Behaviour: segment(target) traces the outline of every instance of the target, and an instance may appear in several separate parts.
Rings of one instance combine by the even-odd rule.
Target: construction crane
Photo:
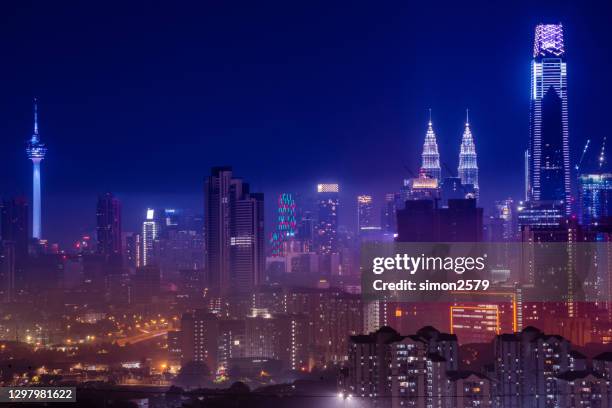
[[[605,152],[606,136],[603,137],[602,146],[600,152],[600,154],[598,160],[599,169],[601,170],[605,162]]]
[[[583,150],[579,161],[575,166],[576,173],[579,174],[580,166],[581,166],[585,156],[590,144],[590,139],[588,139],[585,145]]]

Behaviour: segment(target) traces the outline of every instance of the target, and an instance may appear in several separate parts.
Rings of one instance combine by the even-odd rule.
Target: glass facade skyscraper
[[[338,252],[338,221],[339,199],[339,187],[337,183],[317,184],[317,195],[318,217],[316,227],[316,243],[317,249],[320,254],[329,254]]]
[[[529,149],[529,180],[528,191],[530,200],[555,201],[563,201],[567,213],[570,207],[570,179],[567,86],[567,72],[562,24],[541,24],[536,27],[531,74],[530,144]]]
[[[599,174],[583,174],[578,177],[579,187],[579,215],[581,224],[585,226],[593,225],[599,222],[604,218],[612,216],[612,174],[608,173],[603,173]]]

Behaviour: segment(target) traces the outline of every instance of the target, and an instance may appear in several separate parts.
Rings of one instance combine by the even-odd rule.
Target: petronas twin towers
[[[477,156],[474,142],[469,123],[469,117],[466,112],[466,120],[461,143],[460,149],[458,171],[458,175],[463,185],[472,185],[477,193],[479,188],[478,179],[478,175]],[[423,147],[421,171],[428,177],[441,181],[441,172],[440,157],[435,133],[433,129],[433,125],[430,114],[425,140]]]

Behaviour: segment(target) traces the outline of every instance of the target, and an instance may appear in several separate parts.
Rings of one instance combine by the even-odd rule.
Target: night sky
[[[529,74],[534,28],[538,22],[564,23],[569,75],[570,135],[574,163],[587,137],[598,150],[603,135],[609,134],[612,57],[610,50],[612,11],[607,2],[426,2],[252,2],[209,1],[193,2],[40,2],[14,1],[0,5],[0,136],[0,196],[31,195],[31,166],[23,150],[32,128],[32,97],[39,96],[41,137],[49,149],[43,168],[43,234],[54,242],[67,243],[94,229],[96,194],[113,190],[124,202],[124,230],[135,230],[147,205],[202,209],[203,180],[212,165],[226,164],[268,196],[269,209],[273,208],[273,195],[281,191],[312,192],[317,181],[340,181],[345,205],[341,221],[354,224],[354,194],[370,193],[380,200],[385,192],[398,190],[407,168],[417,172],[430,106],[443,160],[455,172],[465,112],[468,107],[479,160],[482,204],[510,196],[521,198],[523,175],[523,152],[528,139]]]

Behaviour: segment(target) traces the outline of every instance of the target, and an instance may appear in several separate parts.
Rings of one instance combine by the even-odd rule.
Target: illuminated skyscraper
[[[478,181],[478,175],[477,156],[474,142],[469,123],[469,117],[466,110],[466,121],[460,149],[458,172],[462,185],[466,186],[468,185],[472,185],[476,195],[478,195],[479,186]]]
[[[570,182],[567,83],[567,73],[562,24],[541,24],[536,27],[531,76],[531,96],[529,166],[529,200],[563,201],[567,213],[570,206]]]
[[[339,188],[338,184],[333,183],[331,184],[317,184],[318,218],[316,228],[316,241],[317,249],[320,254],[329,254],[338,252],[338,219],[339,197]]]
[[[148,208],[146,214],[146,219],[143,223],[142,236],[142,266],[147,266],[153,264],[154,252],[154,243],[158,236],[158,232],[159,226],[155,218],[155,210]]]
[[[612,174],[608,173],[598,173],[594,174],[583,174],[578,177],[579,201],[579,215],[581,224],[585,226],[591,225],[595,225],[603,219],[612,216]]]
[[[219,294],[226,294],[230,292],[245,292],[262,283],[265,263],[264,252],[265,239],[264,230],[263,194],[249,192],[249,184],[238,178],[234,178],[231,167],[213,167],[210,176],[206,179],[205,194],[205,242],[207,271],[211,288]]]
[[[438,151],[438,147],[435,134],[433,129],[431,117],[431,109],[425,141],[423,146],[422,161],[422,169],[427,177],[433,178],[439,181],[441,177],[440,156]]]
[[[34,99],[34,130],[30,140],[27,142],[26,152],[29,159],[32,160],[33,166],[33,176],[32,225],[32,237],[40,240],[42,236],[41,215],[41,179],[40,164],[46,154],[47,150],[44,144],[40,142],[38,131],[37,99]]]
[[[366,233],[374,227],[373,212],[373,205],[372,196],[368,195],[361,195],[357,197],[358,213],[358,226],[360,234]]]
[[[297,232],[296,205],[295,200],[291,193],[281,193],[278,197],[277,222],[276,227],[276,231],[273,232],[270,239],[272,247],[272,256],[282,256],[284,251],[283,247],[285,242],[292,239],[296,236]]]
[[[122,250],[121,215],[121,206],[119,200],[110,193],[105,193],[98,198],[96,215],[97,219],[97,253],[104,256],[109,260],[117,261],[121,260]]]

